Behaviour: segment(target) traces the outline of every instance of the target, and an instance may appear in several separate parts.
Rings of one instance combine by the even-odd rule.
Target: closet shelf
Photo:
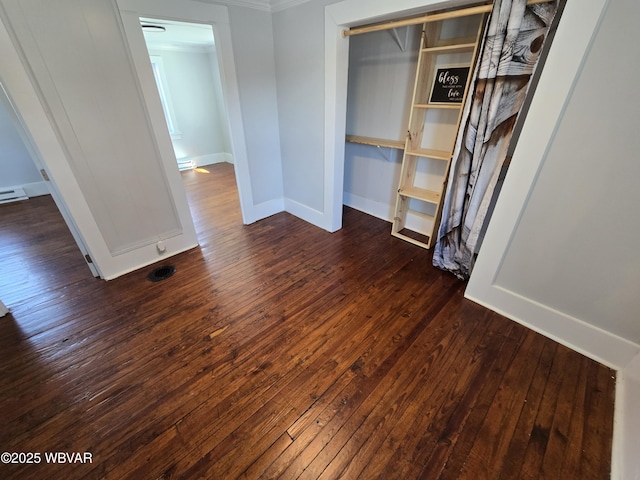
[[[405,141],[395,140],[382,139],[378,138],[361,136],[351,135],[346,135],[346,141],[351,143],[355,143],[376,146],[381,147],[385,147],[402,150],[405,146]]]
[[[430,149],[415,149],[417,150],[405,151],[406,155],[410,155],[429,158],[438,160],[449,161],[451,158],[452,154],[450,151]]]
[[[460,109],[463,103],[458,103],[436,104],[432,104],[428,103],[424,104],[420,103],[415,103],[417,104],[413,104],[413,108],[422,109],[454,109],[452,110]]]
[[[441,54],[448,53],[452,53],[473,52],[476,46],[475,42],[471,43],[455,44],[451,45],[430,47],[421,49],[422,53]]]
[[[441,192],[426,189],[412,186],[399,189],[398,194],[402,196],[411,198],[423,201],[429,203],[437,205],[439,204],[441,196]]]
[[[431,243],[430,237],[423,234],[406,229],[402,229],[404,230],[397,232],[392,230],[392,236],[396,237],[422,248],[428,249]],[[424,241],[419,240],[418,238],[423,238]]]
[[[485,14],[474,17],[468,25],[460,25],[461,29],[468,31],[474,26],[476,35],[472,38],[461,35],[454,38],[443,37],[445,18],[424,23],[408,126],[408,139],[402,160],[401,173],[391,234],[426,249],[431,248],[442,213],[442,205],[448,172],[456,140],[454,136],[440,136],[436,125],[447,123],[441,117],[457,116],[455,131],[459,131],[464,104],[478,52],[478,48],[486,19]],[[459,93],[459,103],[429,103],[429,99],[442,97],[433,95],[435,85],[440,85],[440,90],[444,89],[444,81],[437,77],[439,69],[460,68],[462,73],[466,67],[466,78],[459,77],[456,81],[456,88]],[[438,191],[421,188],[418,181],[425,171],[435,177],[432,185],[438,184],[435,178],[442,181]],[[458,53],[470,54],[468,60],[456,66],[444,66],[445,55]],[[430,121],[426,121],[427,109],[439,109]],[[425,203],[431,204],[428,210],[434,209],[433,215],[423,216]],[[438,150],[434,148],[441,146],[449,146],[450,150]],[[444,161],[445,173],[441,175],[436,173],[441,169]],[[453,116],[444,110],[449,109]]]

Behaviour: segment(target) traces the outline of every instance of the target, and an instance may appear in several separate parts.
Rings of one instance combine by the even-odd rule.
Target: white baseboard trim
[[[51,193],[45,181],[39,181],[41,182],[36,182],[19,185],[15,185],[3,187],[0,187],[0,190],[22,190],[26,196],[30,198],[33,197],[45,195],[49,195]]]
[[[2,317],[9,313],[9,310],[1,300],[0,302],[0,317]]]
[[[328,225],[328,222],[323,212],[316,210],[291,199],[285,198],[284,201],[284,210],[289,213],[318,227],[326,230],[331,231]]]
[[[246,218],[245,220],[246,224],[250,224],[276,214],[284,211],[284,200],[280,198],[260,203],[252,207],[249,212],[246,212]]]
[[[347,206],[368,214],[380,219],[390,222],[393,220],[394,206],[380,202],[345,191],[343,194],[343,203]]]
[[[465,293],[465,297],[513,320],[563,345],[613,369],[620,370],[630,363],[633,358],[640,353],[640,345],[613,334],[576,318],[496,285],[492,285],[483,292],[483,296],[479,299],[468,287]]]
[[[640,411],[637,407],[640,403],[640,355],[637,355],[625,368],[617,372],[616,392],[612,454],[611,480],[640,480],[640,458],[637,454],[637,446],[640,439]]]
[[[201,156],[191,157],[192,162],[198,167],[224,162],[233,164],[233,157],[230,153],[223,152],[219,153],[207,154]]]
[[[581,320],[558,311],[496,285],[485,287],[478,286],[476,281],[475,287],[467,288],[465,297],[513,320],[580,353],[617,371],[611,470],[611,480],[640,480],[640,458],[637,454],[637,445],[640,440],[640,411],[637,407],[640,403],[640,345],[634,343]]]
[[[50,191],[45,180],[40,182],[36,182],[23,185],[22,187],[25,191],[26,194],[30,197],[34,197],[38,196],[49,195]]]
[[[144,249],[140,249],[139,260],[134,264],[123,266],[118,266],[106,273],[103,272],[102,278],[107,281],[112,280],[132,272],[142,269],[159,262],[171,262],[170,258],[179,254],[190,250],[199,246],[198,243],[183,245],[176,248],[172,248],[173,239],[169,238],[164,240],[168,250],[159,257],[155,244],[149,245]]]
[[[393,222],[395,211],[395,205],[383,203],[348,192],[344,192],[343,197],[343,204],[345,205],[391,223]],[[405,227],[410,230],[427,235],[431,228],[432,220],[418,214],[409,211],[405,220]]]

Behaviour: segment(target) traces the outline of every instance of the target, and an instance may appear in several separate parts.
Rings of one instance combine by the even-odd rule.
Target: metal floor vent
[[[172,276],[176,271],[175,267],[169,265],[165,265],[154,269],[147,277],[147,279],[153,282],[158,282],[166,279]]]

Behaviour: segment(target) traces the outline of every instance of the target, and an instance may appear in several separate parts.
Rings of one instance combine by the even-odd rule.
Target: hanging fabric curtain
[[[530,78],[534,70],[550,25],[557,9],[556,2],[526,6],[526,0],[495,0],[479,55],[463,114],[453,156],[443,207],[442,218],[434,250],[433,265],[450,271],[465,280],[470,275],[479,245],[479,238],[519,112],[526,96]]]

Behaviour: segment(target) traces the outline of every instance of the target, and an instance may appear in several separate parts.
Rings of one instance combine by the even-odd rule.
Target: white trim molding
[[[251,8],[266,11],[271,11],[271,6],[269,0],[215,0],[215,3],[228,6],[236,6],[240,7]],[[203,2],[206,3],[213,3],[211,2]]]
[[[280,198],[270,200],[254,205],[250,213],[251,216],[246,219],[247,224],[253,223],[281,212],[285,211],[285,201]]]
[[[345,191],[343,195],[343,204],[347,206],[368,214],[385,221],[392,222],[394,213],[394,209],[393,206],[387,203],[374,200],[370,198],[360,196],[350,192]]]
[[[311,0],[270,0],[270,8],[272,12],[276,12],[288,9],[308,2]]]
[[[21,187],[29,198],[38,196],[47,195],[51,193],[48,187],[47,182],[43,181],[39,182],[35,182],[21,185]]]
[[[324,228],[325,222],[325,215],[324,213],[291,199],[285,197],[284,202],[284,210],[289,213],[303,220],[326,230],[330,230],[328,228]]]
[[[598,362],[617,370],[624,368],[640,351],[640,346],[625,339],[564,313],[496,285],[476,296],[476,291],[468,286],[465,297],[529,328]]]
[[[637,454],[637,437],[640,430],[640,411],[637,407],[640,402],[640,353],[622,370],[617,372],[616,385],[616,398],[614,422],[613,450],[611,476],[611,480],[640,480],[640,458]]]
[[[192,157],[190,159],[195,167],[201,167],[218,163],[228,163],[233,164],[233,156],[229,153],[223,152],[215,153]]]
[[[275,12],[280,11],[306,3],[312,0],[216,0],[217,3],[229,6],[236,6],[248,8],[252,8],[264,11]]]

